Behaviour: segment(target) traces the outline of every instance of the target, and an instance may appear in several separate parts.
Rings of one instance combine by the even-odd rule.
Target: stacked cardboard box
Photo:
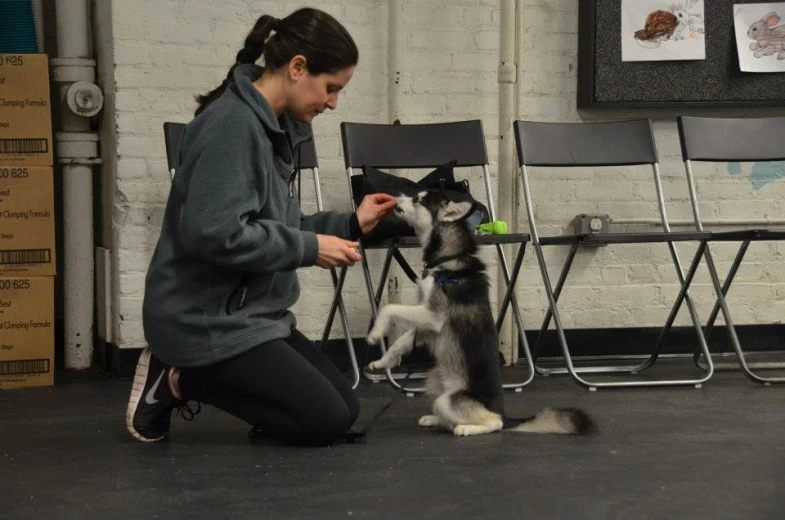
[[[55,222],[54,209],[52,136],[48,60],[46,55],[23,54],[19,55],[0,54],[0,389],[29,386],[53,385],[54,329]]]

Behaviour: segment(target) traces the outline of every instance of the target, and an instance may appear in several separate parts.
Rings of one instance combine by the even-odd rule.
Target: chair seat
[[[785,230],[753,229],[749,230],[743,230],[720,232],[712,232],[712,241],[743,241],[748,240],[753,241],[776,240],[785,240]]]
[[[644,243],[648,243],[707,240],[713,235],[709,232],[651,232],[649,233],[612,233],[585,235],[581,238],[581,243],[594,244]]]
[[[577,241],[581,244],[596,245],[634,243],[656,243],[686,241],[694,241],[707,240],[713,236],[710,232],[653,232],[649,233],[602,233],[587,235],[568,235],[545,237],[540,238],[541,245],[570,245]]]
[[[515,233],[517,234],[494,235],[475,235],[476,243],[481,246],[487,245],[524,243],[530,241],[530,235],[526,233]],[[364,246],[365,249],[386,249],[394,245],[401,249],[420,247],[419,239],[415,236],[405,236],[388,239],[376,244]]]
[[[575,242],[579,241],[581,237],[577,235],[561,235],[559,236],[548,236],[539,238],[541,245],[571,245]]]

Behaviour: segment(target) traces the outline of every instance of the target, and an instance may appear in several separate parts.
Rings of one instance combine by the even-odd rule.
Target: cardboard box
[[[0,276],[54,276],[56,272],[55,241],[55,220],[53,186],[53,168],[49,166],[6,166],[0,163]]]
[[[49,61],[47,55],[31,54],[0,54],[0,163],[22,165],[53,166],[52,144],[52,132],[49,77]]]
[[[0,278],[0,390],[20,387],[49,386],[54,385],[54,277],[29,277],[27,278]]]

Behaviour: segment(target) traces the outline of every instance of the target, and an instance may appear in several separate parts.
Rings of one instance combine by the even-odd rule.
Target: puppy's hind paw
[[[470,436],[491,433],[494,429],[484,426],[480,425],[468,424],[462,424],[456,426],[453,431],[455,436]]]
[[[440,426],[441,422],[437,416],[433,415],[423,415],[418,421],[418,425],[421,427],[435,427]]]

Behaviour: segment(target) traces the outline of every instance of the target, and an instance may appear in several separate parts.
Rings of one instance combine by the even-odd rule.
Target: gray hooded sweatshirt
[[[317,233],[349,238],[357,226],[350,213],[321,212],[302,220],[293,173],[293,148],[311,136],[310,126],[298,123],[286,113],[279,118],[252,83],[262,72],[255,64],[236,67],[230,87],[187,126],[182,143],[180,161],[167,203],[162,229],[147,275],[143,310],[144,336],[154,354],[165,364],[181,367],[206,366],[235,356],[269,341],[288,337],[296,321],[289,309],[300,296],[296,268],[315,265],[318,251]]]

